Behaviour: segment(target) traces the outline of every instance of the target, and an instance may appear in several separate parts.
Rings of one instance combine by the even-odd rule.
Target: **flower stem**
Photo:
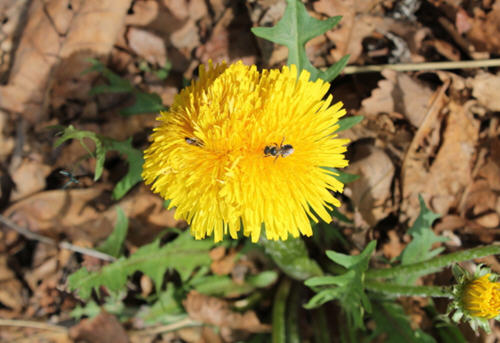
[[[490,255],[500,254],[500,245],[489,245],[456,252],[440,256],[424,261],[407,265],[403,265],[382,269],[371,269],[367,271],[365,275],[366,279],[387,278],[394,278],[403,275],[417,274],[421,276],[435,272],[442,268],[454,263],[465,261]]]
[[[366,289],[372,291],[386,294],[396,296],[412,296],[435,297],[439,297],[454,298],[449,287],[441,286],[415,286],[401,285],[384,282],[380,282],[371,280],[366,280],[364,285]]]

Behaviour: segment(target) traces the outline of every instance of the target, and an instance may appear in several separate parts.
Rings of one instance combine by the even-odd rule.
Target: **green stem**
[[[453,298],[450,287],[428,286],[413,286],[401,285],[384,282],[379,282],[371,280],[366,280],[364,284],[366,289],[371,291],[397,296],[412,296],[435,297],[440,297]]]
[[[282,280],[275,295],[272,313],[272,343],[286,343],[286,307],[287,299],[289,295],[291,287],[291,279],[286,278]]]
[[[382,269],[374,269],[368,270],[365,274],[366,279],[387,278],[394,278],[403,275],[417,274],[421,276],[435,272],[440,269],[454,263],[470,260],[486,256],[500,254],[500,245],[489,245],[456,252],[430,259],[422,262]]]

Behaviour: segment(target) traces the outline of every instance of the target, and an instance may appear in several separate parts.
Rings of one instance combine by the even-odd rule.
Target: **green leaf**
[[[137,315],[137,317],[143,320],[146,324],[153,325],[162,324],[166,325],[175,322],[179,321],[187,316],[184,311],[184,309],[180,302],[176,298],[176,290],[174,284],[169,282],[166,286],[166,290],[160,293],[157,301],[152,306],[143,308]]]
[[[135,97],[135,101],[133,105],[120,110],[120,114],[124,116],[129,116],[137,114],[152,113],[156,113],[169,109],[162,104],[162,100],[160,96],[154,93],[147,93],[134,90],[133,93]]]
[[[97,134],[93,132],[84,130],[79,130],[75,129],[73,125],[69,125],[68,127],[63,129],[63,130],[60,134],[61,136],[55,141],[54,146],[57,147],[61,145],[64,142],[71,139],[78,139],[83,147],[88,151],[89,155],[96,158],[96,165],[94,173],[94,181],[96,181],[101,177],[103,170],[104,165],[105,157],[107,151],[104,146],[101,137]],[[84,138],[91,139],[94,143],[96,147],[95,152],[92,152],[85,143]]]
[[[410,343],[434,343],[436,342],[433,337],[419,329],[413,330],[410,324],[410,320],[405,314],[403,309],[400,305],[393,302],[375,302],[373,305],[373,311],[372,315],[376,325],[375,330],[370,339],[369,342],[376,341],[376,337],[383,335],[385,343],[399,343],[403,342]]]
[[[91,95],[95,95],[105,93],[132,93],[135,98],[134,104],[121,110],[120,114],[127,116],[138,114],[151,113],[156,113],[167,109],[162,103],[161,97],[156,94],[144,92],[137,89],[127,80],[122,78],[103,65],[99,60],[93,59],[89,59],[92,65],[85,73],[90,72],[100,72],[108,81],[110,85],[99,85],[92,88],[89,93]],[[169,71],[165,70],[165,72],[159,76],[167,76]]]
[[[304,280],[316,276],[321,276],[323,273],[317,262],[309,257],[304,241],[300,238],[290,238],[284,241],[272,241],[268,240],[261,234],[261,243],[265,249],[266,252],[283,272],[292,278],[298,280]]]
[[[355,181],[359,179],[359,175],[346,173],[335,168],[329,167],[321,167],[322,169],[327,170],[338,180],[344,184],[350,183]]]
[[[321,71],[313,66],[306,55],[305,44],[310,40],[329,31],[338,24],[341,18],[340,16],[332,17],[325,20],[319,20],[314,18],[309,15],[304,5],[298,0],[287,0],[287,6],[284,14],[281,20],[273,27],[267,28],[263,27],[251,28],[252,32],[257,36],[265,39],[288,47],[288,65],[293,64],[297,66],[299,74],[304,69],[310,72],[312,81],[320,78],[326,81],[331,81],[336,77],[345,65],[349,57],[347,55],[325,71]]]
[[[100,251],[107,254],[117,258],[121,256],[123,251],[123,244],[125,240],[127,234],[128,228],[128,219],[125,214],[122,208],[116,205],[117,214],[117,218],[113,232],[109,236],[96,250]]]
[[[164,274],[166,270],[171,268],[177,270],[180,276],[182,281],[186,281],[191,275],[194,269],[201,266],[209,266],[211,261],[208,254],[214,242],[207,240],[201,240],[197,241],[193,239],[189,232],[185,231],[173,241],[161,247],[159,238],[151,243],[140,248],[132,255],[128,258],[123,257],[109,265],[105,266],[98,272],[90,272],[85,268],[80,269],[69,277],[69,286],[70,290],[77,290],[79,295],[83,299],[87,299],[90,297],[92,290],[96,290],[102,286],[106,287],[110,293],[116,293],[124,289],[128,277],[134,273],[140,271],[149,276],[153,280],[157,290],[161,289]]]
[[[91,72],[97,72],[103,75],[108,81],[110,85],[99,85],[92,88],[88,94],[93,95],[104,93],[123,93],[132,92],[134,88],[129,81],[122,78],[103,65],[99,60],[95,59],[90,59],[88,60],[92,65],[92,67],[86,70],[84,74]]]
[[[326,251],[327,255],[331,260],[347,269],[346,273],[336,276],[329,276],[312,278],[306,281],[305,285],[314,289],[317,293],[305,306],[305,308],[315,308],[329,301],[338,300],[349,321],[357,328],[364,328],[363,319],[365,310],[371,312],[371,304],[365,293],[363,284],[364,278],[364,273],[368,268],[369,261],[372,254],[375,249],[376,241],[371,241],[360,255],[352,256],[331,251]]]
[[[127,173],[115,186],[112,194],[114,199],[118,200],[124,196],[133,186],[142,181],[142,167],[144,163],[143,154],[141,150],[132,147],[132,137],[125,141],[111,141],[110,146],[110,150],[116,150],[125,156],[129,166]]]
[[[444,248],[431,249],[434,243],[443,242],[449,239],[435,235],[432,229],[432,225],[435,220],[440,217],[438,214],[434,213],[427,208],[422,197],[419,194],[420,208],[420,214],[408,232],[412,237],[412,241],[406,246],[401,255],[401,266],[424,261],[433,258],[444,250]],[[403,284],[413,284],[420,275],[411,274],[413,275],[402,275],[396,279],[396,283]]]
[[[371,241],[364,250],[358,255],[353,256],[340,253],[330,250],[326,252],[327,255],[332,261],[337,263],[350,270],[354,270],[359,272],[363,272],[367,270],[370,258],[376,246],[376,241]]]
[[[262,288],[267,287],[276,282],[278,275],[275,271],[266,271],[259,274],[250,276],[242,283],[235,283],[231,277],[224,275],[211,275],[198,278],[194,281],[190,281],[190,286],[194,287],[199,292],[208,295],[230,297],[238,297],[252,292],[257,288]]]
[[[364,118],[365,117],[360,115],[358,116],[350,116],[346,118],[340,119],[338,122],[339,127],[338,128],[335,132],[337,133],[348,129],[352,127],[361,122]]]
[[[124,141],[118,141],[95,133],[90,131],[80,130],[76,129],[71,125],[63,130],[60,136],[55,143],[55,147],[70,139],[78,139],[84,148],[88,151],[90,155],[96,157],[96,165],[94,173],[94,181],[97,181],[102,175],[106,155],[108,151],[117,151],[124,155],[129,165],[127,173],[115,186],[113,190],[113,198],[117,200],[121,198],[136,184],[141,181],[142,166],[144,162],[142,151],[132,147],[132,138]],[[96,147],[94,153],[89,149],[85,143],[84,138],[92,140]]]

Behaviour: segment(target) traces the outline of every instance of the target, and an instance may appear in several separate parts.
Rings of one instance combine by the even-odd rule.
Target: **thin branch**
[[[155,335],[167,332],[174,331],[184,328],[188,327],[192,327],[203,326],[204,324],[193,320],[188,317],[176,322],[166,325],[158,326],[147,328],[140,330],[128,331],[132,335],[138,336]]]
[[[398,71],[411,71],[434,70],[457,69],[479,68],[486,67],[500,67],[500,59],[489,59],[487,60],[455,61],[440,62],[412,63],[391,64],[358,66],[346,66],[343,71],[343,74],[352,74],[376,72],[380,72],[387,69]]]
[[[42,322],[32,321],[20,320],[4,319],[0,319],[0,326],[7,326],[22,327],[38,329],[53,331],[56,331],[62,333],[68,333],[68,329],[66,327],[53,324],[50,324]]]
[[[0,223],[3,223],[6,227],[11,229],[15,231],[29,239],[34,240],[47,244],[57,246],[62,249],[70,250],[76,252],[86,255],[94,257],[102,260],[111,262],[117,260],[113,256],[106,254],[96,250],[82,247],[74,245],[68,242],[63,241],[58,243],[57,241],[48,237],[32,232],[25,228],[19,226],[12,221],[5,217],[0,214]]]

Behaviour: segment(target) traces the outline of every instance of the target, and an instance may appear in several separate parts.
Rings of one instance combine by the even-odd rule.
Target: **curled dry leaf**
[[[269,325],[261,323],[253,310],[242,313],[235,312],[230,309],[228,302],[217,298],[204,295],[192,290],[183,302],[183,304],[190,318],[207,324],[229,328],[235,330],[241,330],[254,333],[263,332],[267,332],[271,329]]]
[[[472,93],[475,98],[478,99],[479,103],[491,111],[500,112],[500,97],[498,97],[498,91],[500,88],[500,74],[497,75],[484,72],[478,74],[472,79],[467,80],[467,84],[472,88]]]
[[[423,120],[426,114],[433,91],[421,82],[413,79],[405,73],[400,73],[390,70],[386,70],[381,73],[387,79],[379,81],[378,88],[374,89],[370,97],[362,101],[362,112],[368,116],[373,118],[377,117],[380,113],[391,113],[396,112],[404,115],[412,125],[419,127]]]
[[[92,319],[84,319],[70,329],[69,334],[72,339],[79,341],[83,340],[84,341],[96,343],[128,343],[129,339],[126,332],[116,317],[105,312],[101,312],[99,315]]]
[[[388,213],[388,208],[386,204],[391,195],[391,186],[394,175],[395,169],[391,160],[383,150],[372,145],[373,144],[363,144],[356,146],[352,162],[346,170],[348,173],[360,175],[359,179],[348,186],[351,193],[351,198],[357,210],[361,215],[364,221],[371,227],[375,226],[378,221],[386,217]]]
[[[402,171],[403,186],[403,200],[402,205],[403,211],[414,219],[418,214],[418,195],[421,194],[433,210],[442,215],[447,214],[450,208],[458,206],[460,196],[471,182],[471,169],[478,137],[478,124],[465,112],[464,107],[452,100],[448,105],[448,114],[445,120],[446,125],[442,135],[442,143],[433,161],[430,161],[426,158],[412,158]]]
[[[0,86],[0,101],[1,107],[10,111],[20,113],[33,123],[40,119],[47,101],[46,97],[52,84],[51,82],[58,65],[64,65],[63,61],[71,57],[76,64],[72,64],[72,68],[68,69],[68,81],[80,78],[82,71],[89,66],[82,58],[75,58],[74,54],[87,57],[92,56],[104,55],[110,52],[114,43],[130,4],[131,0],[90,0],[75,2],[69,7],[67,0],[55,0],[51,1],[35,1],[31,3],[28,15],[28,19],[16,52],[16,58],[13,64],[7,86]]]

